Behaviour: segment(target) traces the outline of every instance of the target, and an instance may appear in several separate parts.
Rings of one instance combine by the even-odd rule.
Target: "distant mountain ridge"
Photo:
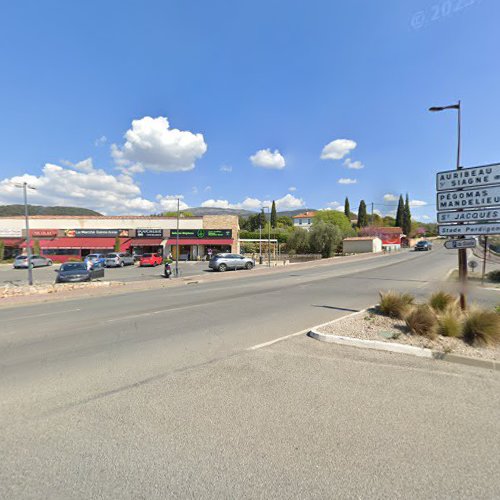
[[[243,217],[246,217],[257,214],[257,211],[253,211],[242,209],[219,208],[213,207],[195,207],[193,208],[187,208],[184,212],[189,212],[196,216],[211,215],[235,215]],[[277,211],[277,216],[287,216],[292,217],[301,213],[308,211],[315,211],[315,209],[307,208],[299,209],[284,211]]]
[[[28,209],[29,215],[43,215],[47,216],[56,215],[71,215],[76,216],[80,215],[85,216],[101,216],[102,214],[93,210],[77,207],[68,207],[50,206],[50,207],[34,205],[28,205]],[[13,205],[0,205],[0,217],[19,216],[24,215],[24,205],[15,204]]]

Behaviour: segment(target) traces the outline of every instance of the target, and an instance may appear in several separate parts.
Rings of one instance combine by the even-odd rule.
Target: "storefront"
[[[164,242],[163,233],[164,233],[163,229],[135,229],[135,237],[131,238],[129,252],[135,255],[142,255],[145,253],[156,253],[163,254],[163,248],[162,243]]]
[[[231,229],[201,229],[197,230],[179,230],[178,236],[179,252],[179,260],[205,260],[218,253],[231,252],[232,247],[234,242]],[[170,253],[174,259],[176,258],[177,242],[177,230],[171,230],[169,239],[167,241],[167,255]]]

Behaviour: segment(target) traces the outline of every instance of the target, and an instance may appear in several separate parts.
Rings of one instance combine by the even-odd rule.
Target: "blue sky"
[[[415,202],[414,216],[423,220],[435,219],[434,172],[455,168],[455,111],[431,115],[427,107],[463,100],[463,165],[468,166],[499,162],[500,67],[498,63],[500,3],[493,0],[391,0],[375,2],[366,0],[251,0],[71,1],[33,1],[3,2],[0,20],[0,46],[1,94],[0,203],[18,203],[21,193],[10,185],[24,177],[38,189],[30,195],[33,203],[86,206],[107,213],[149,213],[174,207],[173,196],[183,195],[183,206],[229,206],[255,209],[268,200],[280,200],[280,208],[334,208],[348,196],[354,209],[362,198],[384,213],[392,211],[390,194],[408,193]],[[337,159],[321,159],[323,148],[337,139],[324,156]],[[338,183],[342,178],[356,183]]]

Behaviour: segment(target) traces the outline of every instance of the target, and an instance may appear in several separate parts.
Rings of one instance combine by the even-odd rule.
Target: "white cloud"
[[[273,152],[268,148],[257,151],[254,155],[250,156],[250,159],[253,165],[259,167],[271,169],[283,169],[286,164],[285,159],[280,153],[277,149]]]
[[[411,201],[409,203],[411,207],[419,207],[426,206],[428,203],[424,201],[420,200],[409,200]]]
[[[419,219],[427,220],[431,220],[431,217],[427,215],[421,215],[420,214]]]
[[[320,158],[324,160],[328,159],[333,160],[338,160],[343,158],[356,148],[357,144],[355,141],[348,139],[337,139],[332,141],[323,148]]]
[[[292,186],[287,189],[291,192],[296,192],[297,190],[298,189],[294,186]]]
[[[331,202],[327,203],[326,208],[328,210],[336,210],[342,212],[344,211],[344,205],[336,201]]]
[[[166,117],[161,117],[154,118],[148,116],[132,121],[132,127],[125,134],[126,141],[122,146],[112,145],[111,152],[116,164],[127,172],[134,172],[148,170],[163,172],[188,171],[194,169],[196,160],[202,157],[208,149],[203,136],[199,133],[195,134],[189,131],[183,131],[169,128],[169,123]]]
[[[103,135],[94,141],[94,145],[97,147],[101,146],[107,143],[107,137]]]
[[[357,182],[357,180],[356,179],[346,178],[340,178],[337,182],[340,184],[348,185],[351,184],[356,184]]]
[[[198,190],[199,191],[197,186],[193,186],[191,190],[192,194],[194,195],[198,194]]]
[[[389,193],[387,194],[385,194],[383,198],[385,202],[386,201],[393,202],[393,201],[397,201],[399,200],[399,196]]]
[[[218,169],[222,172],[229,173],[231,173],[233,169],[232,166],[228,165],[223,165]]]
[[[343,165],[350,169],[362,169],[364,168],[364,164],[360,161],[359,160],[353,161],[349,158],[346,158]]]
[[[204,189],[205,192],[210,192],[212,189],[213,188],[209,185],[207,185]]]
[[[177,211],[178,200],[179,198],[179,209],[182,211],[190,207],[183,201],[184,197],[183,195],[157,195],[156,198],[158,206],[161,211],[168,212]]]
[[[271,206],[273,200],[259,200],[261,199],[247,197],[241,202],[235,203],[231,203],[227,200],[222,200],[210,199],[205,201],[200,205],[203,207],[215,207],[220,208],[241,209],[253,211],[258,211],[264,206]],[[276,200],[275,201],[277,210],[291,210],[305,207],[305,201],[290,194],[288,194]]]
[[[119,214],[152,213],[157,209],[157,204],[142,197],[140,187],[136,185],[131,177],[125,174],[113,175],[94,167],[90,158],[78,163],[72,168],[66,168],[53,164],[45,164],[39,176],[26,174],[5,179],[0,182],[0,204],[19,203],[21,196],[19,189],[15,188],[11,184],[27,182],[37,189],[29,192],[29,202],[34,204],[68,206],[74,206],[90,208],[106,214]]]

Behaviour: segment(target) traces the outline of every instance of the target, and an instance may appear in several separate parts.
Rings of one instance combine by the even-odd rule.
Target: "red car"
[[[153,253],[146,253],[141,256],[140,261],[140,267],[146,266],[150,266],[157,267],[155,266],[160,265],[163,263],[163,259],[161,255]]]

